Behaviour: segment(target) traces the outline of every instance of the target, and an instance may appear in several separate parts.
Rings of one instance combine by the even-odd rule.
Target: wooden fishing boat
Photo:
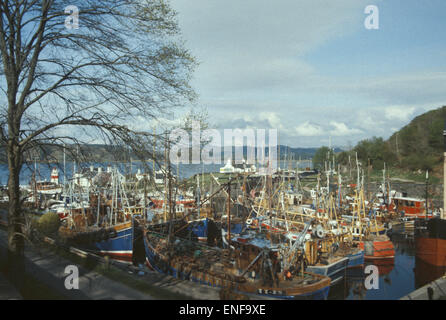
[[[219,288],[230,288],[233,292],[250,297],[266,296],[282,299],[327,299],[330,285],[330,278],[301,270],[284,274],[280,267],[278,251],[267,247],[260,247],[248,242],[230,243],[234,247],[230,249],[221,249],[206,246],[200,243],[178,238],[172,238],[172,244],[168,240],[168,235],[146,230],[144,238],[147,265],[158,272],[171,275],[177,278],[191,281]]]
[[[403,217],[411,219],[422,218],[430,219],[436,217],[430,212],[426,212],[426,199],[421,199],[405,197],[393,197],[391,200],[392,202],[390,210],[394,212],[401,213]],[[432,208],[432,205],[429,206]]]
[[[395,255],[395,251],[394,246],[389,237],[385,234],[381,234],[382,226],[377,222],[376,215],[371,214],[368,218],[366,215],[367,209],[365,203],[364,192],[362,188],[358,194],[356,194],[355,201],[353,205],[354,210],[352,216],[343,216],[344,220],[350,220],[349,225],[350,233],[353,241],[357,244],[360,249],[364,251],[364,260],[389,259],[393,259]]]
[[[374,235],[370,235],[359,242],[359,247],[364,250],[365,256],[365,260],[388,259],[393,259],[395,255],[395,251],[394,246],[388,236],[384,235],[380,235],[378,236]]]

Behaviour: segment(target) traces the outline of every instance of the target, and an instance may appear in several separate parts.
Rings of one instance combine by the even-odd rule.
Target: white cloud
[[[319,136],[323,135],[323,131],[321,127],[319,125],[311,123],[308,120],[295,128],[295,133],[299,136]]]
[[[271,127],[272,128],[276,129],[280,129],[283,128],[280,117],[279,116],[276,112],[261,112],[259,115],[259,119],[268,121],[268,122]]]
[[[363,133],[363,131],[355,128],[348,128],[346,124],[342,122],[330,121],[330,125],[335,128],[334,129],[330,131],[330,135],[336,136],[340,136],[357,135]]]
[[[386,119],[391,120],[395,120],[407,122],[411,117],[415,110],[415,107],[399,106],[391,106],[393,107],[389,107],[385,108],[384,113]]]
[[[171,0],[172,6],[178,13],[179,24],[187,45],[198,58],[200,65],[197,69],[194,82],[201,92],[207,95],[212,93],[227,94],[234,92],[272,88],[304,86],[314,71],[303,56],[326,42],[353,32],[363,27],[363,9],[367,4],[367,0],[346,0],[335,4],[325,0],[308,0],[304,1],[286,0],[271,1],[267,0],[229,0],[225,1],[213,0]]]

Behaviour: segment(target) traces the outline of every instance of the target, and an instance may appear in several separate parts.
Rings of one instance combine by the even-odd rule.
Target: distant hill
[[[441,108],[427,112],[415,118],[407,125],[395,133],[387,140],[397,160],[399,166],[411,169],[432,169],[442,161],[443,157],[443,133],[446,116],[446,105]]]
[[[389,139],[385,140],[383,138],[375,137],[360,141],[353,149],[352,155],[356,151],[361,162],[366,165],[370,163],[374,169],[382,169],[384,164],[390,167],[413,171],[422,170],[439,171],[443,160],[443,132],[446,116],[446,106],[425,113],[415,118],[408,124],[393,134]],[[345,164],[349,154],[346,151],[338,153],[337,158],[339,163]]]
[[[78,148],[71,146],[71,153],[66,151],[66,161],[72,161],[75,155],[81,161],[102,162],[121,161],[129,159],[129,152],[122,147],[99,144],[89,144],[87,145],[82,145]],[[33,151],[24,155],[24,162],[30,162],[36,160],[39,162],[62,162],[64,157],[63,149],[55,145],[44,146],[44,148],[37,152]],[[4,149],[0,149],[0,163],[7,163],[6,153]],[[70,146],[66,147],[70,149]]]
[[[277,153],[280,154],[280,160],[286,160],[290,159],[297,160],[301,159],[304,160],[313,158],[316,152],[320,148],[303,148],[297,147],[295,148],[283,145],[279,145],[277,149]],[[245,145],[243,148],[243,154],[246,159],[247,153],[247,148]],[[335,152],[339,152],[343,150],[338,147],[334,148]],[[266,156],[269,154],[268,147],[267,145],[265,152]],[[233,146],[233,156],[235,151],[235,149]],[[257,148],[255,148],[255,152],[257,152]]]
[[[136,159],[136,155],[129,154],[129,150],[122,147],[105,145],[103,144],[87,144],[81,146],[78,151],[74,146],[72,152],[80,157],[83,161],[92,162],[128,161],[131,158]],[[25,155],[24,160],[27,162],[31,162],[37,159],[37,161],[62,162],[64,157],[62,149],[56,146],[46,146],[45,149],[37,153],[29,154]],[[303,160],[313,158],[318,148],[296,148],[280,145],[277,150],[278,154],[280,149],[280,159],[284,160],[287,159],[297,160],[301,159]],[[7,163],[5,151],[0,149],[0,163]],[[243,146],[243,157],[247,159],[247,146]],[[66,155],[66,161],[70,161],[73,159],[68,152]],[[221,160],[225,162],[224,155],[224,149],[222,148]],[[264,155],[268,156],[269,152],[267,145]],[[335,152],[343,151],[339,148],[335,148]],[[235,156],[235,147],[233,147],[233,159]],[[191,150],[188,154],[192,155]],[[257,149],[255,149],[256,154],[257,156]],[[160,154],[159,159],[163,156]]]

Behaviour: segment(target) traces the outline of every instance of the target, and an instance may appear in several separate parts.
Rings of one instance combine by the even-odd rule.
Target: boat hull
[[[423,261],[431,265],[436,266],[446,266],[446,240],[438,238],[423,238],[425,237],[416,239],[416,256]]]
[[[388,259],[393,259],[395,256],[395,250],[393,244],[390,240],[372,240],[368,241],[361,241],[359,244],[360,249],[364,250],[365,256],[364,255],[365,260]]]
[[[116,230],[116,235],[105,240],[95,242],[88,246],[88,249],[102,256],[108,256],[111,258],[119,261],[131,263],[133,256],[133,227],[131,223],[126,223],[126,224],[114,226],[115,232]]]
[[[340,282],[344,278],[349,260],[348,258],[343,258],[339,260],[327,265],[323,265],[309,266],[307,267],[306,271],[326,276],[330,277],[331,281],[331,285],[334,285]]]
[[[432,219],[427,222],[426,231],[417,232],[416,237],[416,256],[423,261],[431,265],[436,266],[446,266],[446,220],[438,219]]]
[[[354,253],[350,254],[347,256],[349,260],[347,266],[348,269],[352,268],[356,268],[363,267],[365,262],[365,256],[364,251],[361,250],[361,251]]]

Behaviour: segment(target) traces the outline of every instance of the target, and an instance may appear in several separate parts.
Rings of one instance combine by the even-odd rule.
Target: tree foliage
[[[396,161],[396,157],[395,153],[391,149],[389,143],[383,140],[383,138],[373,137],[373,138],[360,141],[353,150],[358,153],[358,158],[362,163],[366,164],[370,163],[372,168],[382,170],[385,162],[388,165],[394,165]]]
[[[325,166],[325,161],[327,161],[327,158],[330,152],[330,150],[327,146],[323,146],[316,150],[314,157],[313,155],[313,167],[316,169],[323,169]]]

